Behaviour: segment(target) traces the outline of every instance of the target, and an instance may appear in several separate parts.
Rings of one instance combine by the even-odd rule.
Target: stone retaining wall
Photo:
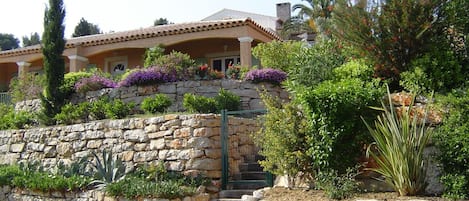
[[[7,186],[3,186],[5,187],[0,187],[0,200],[5,201],[16,201],[20,200],[25,201],[128,201],[128,199],[122,198],[117,198],[106,196],[104,192],[96,190],[92,190],[83,192],[53,192],[47,193],[37,192],[15,188],[13,189]],[[184,197],[183,199],[171,199],[171,201],[209,201],[210,199],[210,195],[206,193],[202,193],[197,195]],[[169,199],[162,199],[158,198],[150,199],[147,198],[143,200],[150,201],[170,201]]]
[[[66,164],[84,157],[89,157],[92,151],[99,153],[105,149],[110,150],[121,157],[126,166],[126,171],[131,171],[138,164],[152,164],[162,160],[169,170],[179,171],[188,174],[202,174],[213,179],[221,178],[221,166],[220,115],[212,114],[195,114],[193,115],[167,115],[158,117],[95,121],[90,123],[23,130],[14,130],[0,131],[0,164],[12,164],[18,162],[40,160],[45,167],[52,168],[60,161]],[[255,124],[257,120],[229,117],[229,150],[230,174],[235,174],[239,172],[238,164],[242,162],[244,158],[255,153],[255,147],[250,137],[251,133],[258,130],[259,126]]]
[[[183,111],[182,102],[184,94],[189,93],[211,97],[215,97],[221,88],[228,90],[241,97],[241,103],[242,109],[263,109],[264,107],[260,98],[259,92],[264,90],[276,97],[279,97],[284,100],[288,100],[288,93],[279,86],[273,85],[269,83],[263,83],[255,84],[245,81],[226,79],[221,80],[199,81],[185,81],[161,84],[160,85],[124,87],[111,89],[104,89],[97,91],[92,91],[85,93],[74,94],[72,98],[72,102],[75,103],[94,100],[102,96],[108,96],[114,99],[120,99],[126,102],[135,102],[138,106],[144,98],[152,96],[155,94],[160,93],[168,95],[172,99],[173,104],[169,109],[169,111]],[[40,104],[40,100],[30,100],[17,103],[15,109],[17,110],[38,111]]]

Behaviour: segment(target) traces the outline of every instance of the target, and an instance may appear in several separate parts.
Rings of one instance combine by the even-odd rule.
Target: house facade
[[[158,45],[162,45],[167,53],[177,51],[188,54],[199,63],[208,65],[216,70],[225,70],[229,63],[251,66],[260,63],[252,57],[251,49],[260,43],[269,42],[273,40],[280,40],[279,36],[272,30],[261,25],[249,17],[242,19],[227,19],[202,21],[156,26],[127,31],[86,36],[66,40],[66,47],[63,53],[66,65],[66,72],[74,72],[95,67],[112,74],[121,73],[127,69],[143,66],[143,56],[146,49]],[[6,90],[12,78],[19,76],[24,72],[41,72],[43,64],[41,45],[26,47],[0,52],[0,92]]]

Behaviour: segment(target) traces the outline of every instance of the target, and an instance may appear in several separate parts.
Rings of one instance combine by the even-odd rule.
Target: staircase
[[[252,195],[255,190],[263,188],[269,186],[272,180],[271,175],[263,171],[263,169],[257,161],[259,160],[263,160],[263,157],[259,155],[252,155],[254,156],[245,157],[244,163],[239,165],[240,173],[232,177],[227,185],[227,190],[223,190],[219,192],[219,201],[235,201],[239,200],[244,195]]]

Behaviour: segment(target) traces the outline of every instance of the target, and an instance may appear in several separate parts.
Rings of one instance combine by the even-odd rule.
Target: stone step
[[[241,173],[234,176],[234,180],[265,180],[267,176],[265,175],[268,174],[262,171],[241,171]]]
[[[232,198],[239,199],[244,195],[252,195],[254,191],[255,190],[223,190],[219,192],[219,200],[222,199]]]
[[[244,161],[248,163],[258,163],[258,161],[263,160],[265,160],[265,157],[257,154],[256,155],[252,155],[244,156]]]
[[[252,171],[263,171],[262,165],[261,167],[260,164],[256,162],[252,163],[243,163],[239,165],[239,168],[241,172]]]
[[[230,181],[230,183],[226,185],[228,189],[240,190],[244,189],[249,190],[255,190],[266,187],[268,186],[266,181],[264,180],[233,180],[235,181]]]

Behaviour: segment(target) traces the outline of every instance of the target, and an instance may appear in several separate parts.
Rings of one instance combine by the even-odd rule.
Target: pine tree
[[[29,37],[27,36],[23,36],[22,40],[23,42],[23,47],[31,46],[34,45],[39,44],[41,43],[39,34],[36,31],[35,33],[30,35]]]
[[[61,107],[64,103],[64,95],[60,89],[64,81],[65,64],[62,56],[65,46],[64,32],[65,28],[63,24],[65,15],[64,5],[62,0],[49,0],[49,7],[45,9],[44,24],[43,45],[42,49],[44,60],[43,64],[46,77],[46,83],[44,93],[41,98],[43,109],[43,120],[52,119],[56,114],[60,112]],[[54,123],[50,121],[44,121],[44,123],[49,124]]]
[[[81,18],[79,23],[75,28],[75,30],[73,34],[72,33],[72,37],[77,37],[89,35],[100,34],[101,32],[100,28],[96,25],[92,23],[90,23],[86,20],[83,18]]]

